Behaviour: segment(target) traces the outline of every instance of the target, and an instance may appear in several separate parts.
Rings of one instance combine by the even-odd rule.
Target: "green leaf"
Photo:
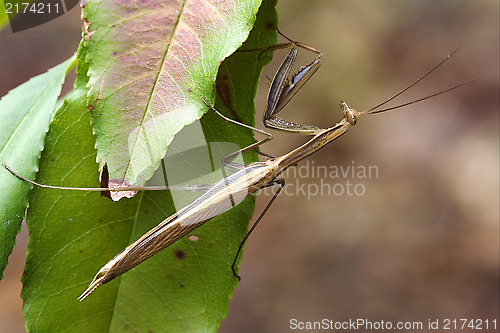
[[[253,25],[261,0],[206,1],[192,0],[162,2],[154,1],[102,1],[87,2],[83,14],[86,25],[85,39],[88,50],[89,73],[89,106],[92,110],[94,129],[96,135],[97,161],[102,165],[107,164],[110,179],[133,185],[142,185],[153,175],[175,134],[184,126],[200,118],[207,109],[201,97],[211,100],[214,94],[212,90],[220,63],[242,45]]]
[[[12,90],[0,100],[0,163],[5,163],[17,172],[29,178],[33,179],[38,168],[38,162],[47,130],[66,74],[75,61],[74,56],[63,63],[34,78]],[[15,237],[20,229],[25,209],[29,203],[27,197],[30,189],[30,185],[19,180],[1,166],[0,171],[0,216],[1,220],[0,233],[0,274],[2,274],[8,262],[8,258],[15,243]]]
[[[37,188],[32,193],[27,219],[29,237],[27,261],[23,282],[24,313],[28,330],[32,332],[214,332],[227,312],[228,303],[237,282],[231,271],[231,265],[240,242],[245,235],[254,207],[253,198],[249,198],[225,213],[211,220],[191,234],[197,238],[185,237],[120,277],[99,288],[81,303],[77,300],[99,269],[110,259],[133,241],[178,209],[181,201],[191,200],[191,193],[180,192],[140,192],[135,198],[112,202],[96,193],[63,191]],[[86,91],[78,88],[55,115],[42,157],[37,181],[55,185],[97,187],[98,174],[90,114],[86,110]],[[213,171],[226,151],[224,144],[242,147],[253,142],[253,133],[247,129],[227,122],[210,111],[203,118],[180,132],[172,143],[167,160],[167,169],[181,172],[176,175],[167,174],[168,181],[196,178],[201,182],[207,181],[202,155],[210,155],[208,170]],[[223,62],[217,81],[218,97],[216,107],[226,114],[253,125],[254,109],[253,103],[262,66],[269,61],[269,55],[265,54],[259,57],[259,52],[237,52]],[[274,1],[264,1],[253,30],[243,48],[249,49],[261,48],[276,42]],[[203,147],[197,143],[200,137],[205,141]],[[246,162],[257,158],[254,152]],[[169,162],[185,163],[179,167]],[[79,83],[85,80],[79,74]]]
[[[0,0],[0,29],[1,31],[6,24],[7,26],[8,20],[8,16],[6,12],[5,2],[2,0]]]

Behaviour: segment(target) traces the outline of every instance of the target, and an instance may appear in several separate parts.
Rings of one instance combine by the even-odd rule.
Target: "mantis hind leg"
[[[240,243],[232,264],[231,267],[233,275],[239,280],[242,278],[237,274],[236,269],[236,264],[239,256],[242,250],[244,245],[252,232],[254,231],[256,227],[265,215],[277,197],[285,186],[285,179],[277,179],[268,186],[279,187],[275,193],[259,216]]]

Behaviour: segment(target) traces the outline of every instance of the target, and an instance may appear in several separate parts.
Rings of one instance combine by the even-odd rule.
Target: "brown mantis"
[[[268,50],[290,47],[290,51],[274,76],[269,92],[267,105],[264,115],[264,123],[266,127],[288,132],[311,136],[310,140],[285,155],[274,157],[262,162],[255,162],[246,166],[231,162],[238,154],[255,148],[272,139],[272,135],[264,131],[237,122],[222,115],[204,100],[207,105],[215,112],[228,121],[254,130],[265,135],[265,138],[226,157],[222,163],[237,172],[211,185],[195,187],[191,190],[207,190],[202,196],[164,220],[117,255],[101,268],[88,287],[78,299],[82,300],[92,293],[95,289],[121,275],[189,233],[211,219],[234,206],[251,194],[266,187],[277,187],[276,192],[254,224],[240,244],[232,266],[233,274],[239,278],[235,270],[235,264],[243,245],[252,231],[260,221],[284,186],[284,180],[279,177],[282,172],[322,148],[342,135],[364,115],[383,112],[406,106],[444,93],[464,85],[466,82],[423,98],[393,107],[384,109],[379,108],[403,93],[419,82],[443,64],[453,53],[447,57],[429,71],[399,92],[372,108],[362,112],[355,111],[345,101],[340,103],[343,115],[343,119],[331,127],[325,129],[313,126],[297,124],[278,117],[278,114],[322,64],[323,56],[321,52],[305,44],[288,40],[288,43],[272,46]],[[316,53],[315,59],[299,70],[297,74],[289,76],[299,49],[300,48]],[[97,189],[114,191],[127,190],[135,190],[132,188],[113,188],[109,189]],[[55,187],[43,185],[29,181],[38,186],[54,188]],[[15,175],[22,179],[27,180],[17,175],[9,169]],[[56,187],[60,189],[75,189]],[[167,189],[176,189],[174,186]]]

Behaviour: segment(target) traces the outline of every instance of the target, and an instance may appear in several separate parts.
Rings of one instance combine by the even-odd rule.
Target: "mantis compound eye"
[[[340,104],[344,117],[347,121],[349,124],[354,125],[356,124],[360,114],[359,113],[359,112],[354,109],[351,108],[346,102],[342,101],[341,100]]]

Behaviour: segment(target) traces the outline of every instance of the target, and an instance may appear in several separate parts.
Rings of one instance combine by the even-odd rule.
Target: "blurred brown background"
[[[379,176],[346,178],[288,177],[289,191],[278,199],[248,243],[240,272],[242,280],[230,303],[228,317],[222,323],[220,332],[281,332],[289,330],[289,320],[316,321],[326,318],[337,321],[362,318],[374,321],[421,321],[465,318],[499,320],[499,2],[495,0],[464,1],[330,0],[282,0],[277,6],[280,30],[292,38],[320,49],[326,55],[323,66],[286,108],[282,117],[301,123],[327,126],[341,119],[338,102],[342,99],[358,110],[368,109],[393,94],[431,68],[460,45],[460,50],[447,64],[393,103],[410,101],[472,78],[478,80],[455,91],[398,111],[365,117],[343,137],[310,158],[309,166],[377,167]],[[34,29],[12,34],[9,27],[0,32],[0,95],[9,90],[66,59],[77,49],[81,26],[78,8],[61,18]],[[26,248],[26,235],[24,231],[18,238],[17,245],[0,285],[0,332],[25,332],[21,314],[20,283]],[[278,156],[306,141],[304,137],[277,133],[274,140],[262,150]],[[366,192],[361,196],[314,194],[306,188],[322,182],[339,191],[348,181]],[[259,123],[267,92],[267,81],[263,75],[257,107]],[[277,53],[274,62],[266,68],[266,75],[272,77],[285,52]],[[262,195],[258,200],[258,213],[269,198]],[[307,62],[312,57],[305,52],[298,61]],[[292,193],[303,184],[306,194]]]

